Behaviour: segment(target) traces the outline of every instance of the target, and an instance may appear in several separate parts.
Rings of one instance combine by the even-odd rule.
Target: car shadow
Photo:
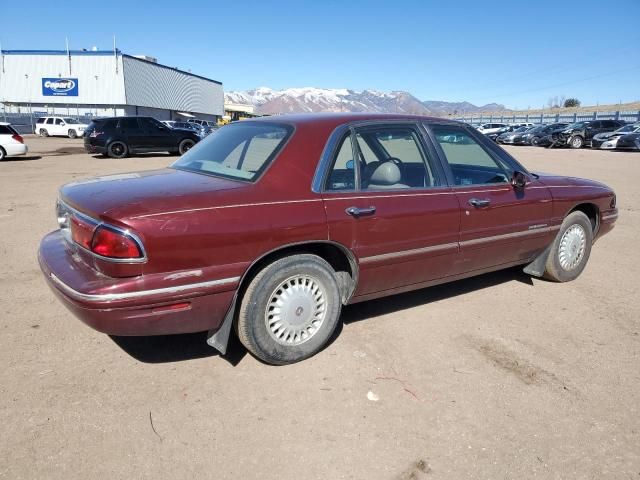
[[[453,298],[468,293],[496,286],[508,282],[515,281],[533,286],[533,279],[522,271],[522,266],[519,266],[435,286],[427,287],[422,289],[347,306],[343,309],[342,318],[342,323],[349,324],[364,320],[373,317],[388,314],[445,299]]]
[[[206,343],[207,331],[188,334],[151,336],[139,337],[109,336],[123,351],[140,362],[153,364],[178,362],[218,356],[235,366],[243,359],[247,352],[234,334],[230,336],[226,355],[222,355]]]
[[[339,336],[343,326],[375,317],[392,313],[441,300],[463,295],[470,292],[492,287],[508,282],[515,281],[533,286],[533,279],[523,272],[521,266],[503,270],[453,282],[347,306],[343,309],[341,319],[336,330],[323,349],[332,344]],[[206,343],[207,332],[188,334],[138,337],[110,337],[121,349],[138,361],[153,364],[179,362],[209,357],[220,357],[234,366],[238,365],[248,352],[233,333],[230,337],[226,355],[222,355]]]
[[[18,162],[29,161],[38,160],[42,159],[42,156],[35,155],[37,156],[24,156],[6,157],[1,161],[6,162]]]

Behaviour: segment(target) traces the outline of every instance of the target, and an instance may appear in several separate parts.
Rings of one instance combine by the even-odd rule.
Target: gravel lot
[[[640,154],[513,147],[508,149],[530,169],[587,177],[605,182],[617,190],[620,215],[617,227],[594,246],[589,266],[576,282],[556,284],[530,278],[515,269],[354,306],[344,310],[342,330],[330,346],[314,358],[292,366],[271,367],[254,360],[236,341],[226,358],[206,346],[204,334],[164,337],[116,339],[92,331],[70,315],[48,290],[37,265],[36,252],[41,237],[56,226],[53,206],[58,186],[75,178],[166,166],[175,157],[153,156],[114,160],[85,155],[81,140],[27,138],[31,156],[0,163],[0,313],[0,479],[170,478],[299,479],[555,478],[640,479],[640,302],[638,296],[640,217],[637,204]]]

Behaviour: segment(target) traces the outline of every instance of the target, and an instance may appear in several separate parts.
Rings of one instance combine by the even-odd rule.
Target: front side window
[[[191,149],[171,166],[174,168],[218,176],[251,181],[255,181],[275,157],[293,131],[292,127],[287,125],[263,122],[258,123],[242,122],[222,127],[216,134],[208,137]]]
[[[454,178],[455,185],[479,185],[499,183],[507,183],[509,179],[506,170],[463,128],[456,126],[432,125],[431,129],[444,153]]]

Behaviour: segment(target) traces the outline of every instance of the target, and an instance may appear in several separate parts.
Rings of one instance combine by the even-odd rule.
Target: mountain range
[[[276,90],[266,87],[261,87],[256,89],[244,91],[231,91],[225,93],[225,103],[254,105],[256,113],[265,114],[299,113],[304,112],[363,112],[396,113],[443,116],[477,112],[486,112],[507,111],[503,105],[493,103],[481,106],[477,106],[467,102],[422,101],[408,92],[400,91],[384,92],[373,90],[358,91],[347,89],[327,89],[311,87],[295,88]]]

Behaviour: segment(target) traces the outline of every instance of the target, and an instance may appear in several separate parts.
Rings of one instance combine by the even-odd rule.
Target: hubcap
[[[572,270],[578,266],[583,258],[586,244],[586,234],[584,228],[580,225],[575,224],[568,228],[564,233],[560,241],[558,249],[558,256],[561,267],[566,271]]]
[[[120,155],[124,152],[124,148],[123,145],[118,143],[119,144],[114,144],[112,147],[112,152],[116,155]]]
[[[315,335],[325,320],[327,308],[326,293],[321,284],[314,278],[304,275],[297,275],[287,279],[276,288],[271,295],[265,311],[265,320],[267,329],[270,335],[277,343],[288,346],[298,345],[307,341]]]
[[[573,141],[573,145],[576,147],[582,146],[581,145],[581,140],[579,138],[575,138]]]

